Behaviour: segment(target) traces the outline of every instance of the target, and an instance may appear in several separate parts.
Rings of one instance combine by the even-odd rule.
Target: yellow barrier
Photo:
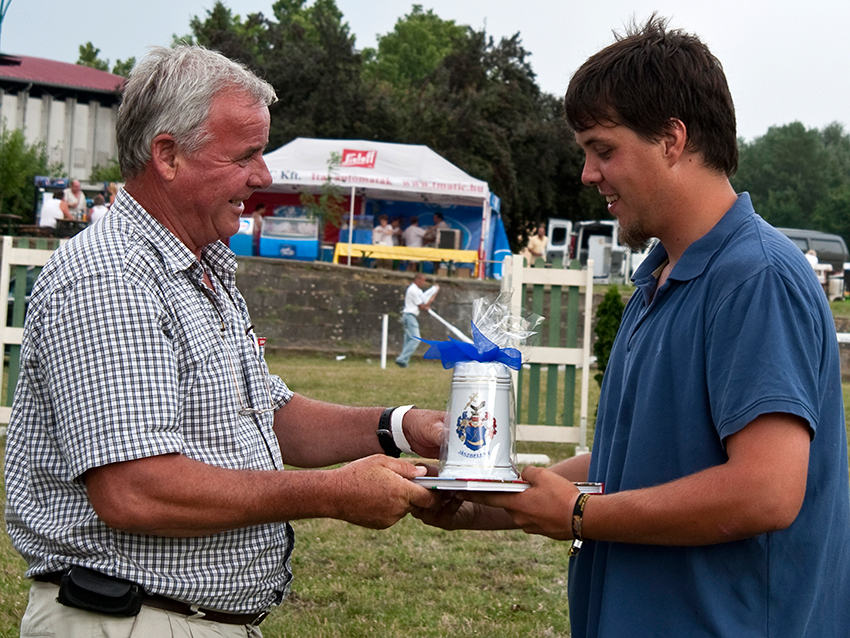
[[[457,264],[472,264],[476,269],[478,262],[478,251],[470,250],[442,249],[426,247],[418,248],[399,246],[392,246],[365,244],[351,244],[339,242],[335,246],[333,263],[339,263],[340,258],[348,256],[378,259],[384,259],[408,261],[418,261],[453,262]]]

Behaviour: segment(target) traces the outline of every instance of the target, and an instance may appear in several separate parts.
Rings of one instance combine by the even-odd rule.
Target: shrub
[[[33,178],[37,175],[47,175],[49,171],[46,152],[43,143],[28,144],[21,129],[8,129],[4,120],[0,125],[0,213],[18,215],[24,219],[24,223],[28,223],[31,218],[36,192]]]
[[[593,348],[593,352],[597,359],[598,373],[594,376],[600,387],[614,341],[619,328],[624,308],[624,304],[617,286],[610,286],[607,291],[596,312],[596,325],[595,329],[596,341]]]

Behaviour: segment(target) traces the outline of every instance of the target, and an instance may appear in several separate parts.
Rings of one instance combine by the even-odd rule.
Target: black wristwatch
[[[391,415],[396,408],[392,407],[384,410],[380,416],[377,434],[379,442],[385,454],[395,458],[400,458],[401,451],[394,441],[391,425]]]

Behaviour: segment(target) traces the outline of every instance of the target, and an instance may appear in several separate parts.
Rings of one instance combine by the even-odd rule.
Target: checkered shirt
[[[7,528],[15,547],[29,563],[28,576],[60,570],[77,563],[140,584],[148,591],[224,612],[251,613],[281,602],[288,589],[293,532],[288,523],[260,525],[199,538],[171,538],[127,533],[106,526],[91,508],[81,476],[92,467],[175,452],[217,467],[252,470],[284,470],[281,455],[272,427],[273,413],[244,414],[242,408],[280,408],[293,396],[284,383],[269,371],[248,329],[251,324],[246,304],[235,286],[236,262],[232,252],[219,242],[205,247],[202,258],[212,272],[215,293],[203,284],[203,267],[178,239],[143,210],[127,192],[121,191],[107,216],[57,250],[35,284],[28,311],[21,353],[21,372],[8,431],[6,455]]]

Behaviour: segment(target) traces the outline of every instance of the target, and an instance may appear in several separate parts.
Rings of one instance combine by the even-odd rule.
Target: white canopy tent
[[[495,204],[498,211],[498,198],[491,196],[488,184],[469,175],[426,146],[399,144],[358,140],[336,140],[297,138],[289,143],[265,155],[264,158],[274,182],[266,191],[292,193],[319,193],[330,177],[331,183],[350,190],[351,200],[348,242],[352,242],[355,194],[360,194],[363,198],[422,202],[447,205],[480,206],[482,210],[482,228],[478,251],[480,259],[485,259],[485,250],[491,214],[491,205]]]

